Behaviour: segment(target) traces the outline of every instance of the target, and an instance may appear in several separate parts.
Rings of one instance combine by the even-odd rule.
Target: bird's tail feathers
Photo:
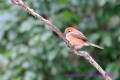
[[[104,48],[100,46],[89,42],[89,45],[97,48],[104,49]]]

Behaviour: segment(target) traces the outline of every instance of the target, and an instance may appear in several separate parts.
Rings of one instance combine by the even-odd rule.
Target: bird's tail
[[[89,45],[97,48],[104,49],[104,48],[100,46],[89,42]]]

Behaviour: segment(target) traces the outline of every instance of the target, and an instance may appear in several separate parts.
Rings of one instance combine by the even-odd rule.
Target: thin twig
[[[48,25],[52,30],[58,34],[58,36],[62,38],[66,44],[74,53],[75,54],[81,56],[82,56],[92,64],[105,78],[107,80],[112,80],[107,74],[100,66],[87,52],[83,51],[78,51],[68,42],[64,36],[56,27],[57,26],[55,26],[49,21],[44,18],[38,14],[32,9],[31,9],[28,7],[27,6],[22,0],[11,0],[12,3],[16,5],[22,6],[28,13],[36,17],[42,21],[43,23]]]

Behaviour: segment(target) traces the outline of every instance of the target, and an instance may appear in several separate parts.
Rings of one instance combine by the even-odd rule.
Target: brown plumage
[[[87,38],[86,36],[85,38],[85,35],[75,28],[73,27],[69,27],[65,29],[66,37],[66,38],[71,44],[72,45],[76,48],[82,48],[84,46],[93,46],[101,49],[105,49],[104,48],[97,45],[89,42]]]

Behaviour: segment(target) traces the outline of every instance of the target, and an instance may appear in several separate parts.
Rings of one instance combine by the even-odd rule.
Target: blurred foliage
[[[14,6],[16,5],[11,4],[10,0],[0,0],[0,80],[104,80],[104,78],[102,77],[63,77],[64,74],[71,74],[75,73],[82,74],[99,74],[99,73],[87,60],[86,62],[84,58],[75,55],[68,51],[70,51],[70,50],[65,44],[62,39],[61,39],[50,29],[38,19],[27,13],[24,9],[19,6]],[[32,8],[38,13],[45,18],[49,20],[59,29],[63,32],[66,27],[71,26],[75,26],[88,37],[88,40],[102,46],[106,49],[102,50],[91,47],[85,47],[84,49],[90,53],[93,57],[101,66],[104,70],[110,74],[118,74],[117,78],[116,76],[111,76],[113,80],[120,80],[120,75],[119,77],[120,71],[120,1],[118,0],[24,0],[27,5],[31,8]]]

